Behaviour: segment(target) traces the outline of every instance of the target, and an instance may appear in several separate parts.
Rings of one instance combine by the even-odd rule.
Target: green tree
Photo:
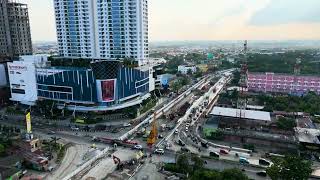
[[[294,180],[307,180],[312,172],[311,165],[312,167],[312,162],[310,161],[305,160],[300,157],[296,156],[286,156],[285,158],[281,159],[275,159],[273,162],[272,166],[267,169],[267,173],[270,177],[273,180],[283,179]]]
[[[181,154],[183,155],[179,155],[177,161],[176,165],[180,172],[184,172],[182,173],[187,174],[190,170],[189,158],[188,157],[186,154]]]
[[[222,177],[221,173],[217,171],[213,170],[198,170],[196,171],[195,171],[193,175],[192,175],[190,179],[193,180],[223,180]]]
[[[283,130],[287,130],[289,131],[293,130],[294,127],[296,127],[296,123],[295,119],[280,117],[277,121],[276,123],[278,128]]]
[[[195,171],[203,169],[204,165],[204,160],[202,159],[198,156],[194,155],[191,159],[193,163],[193,167],[191,168],[193,168],[193,172],[195,172]]]
[[[203,73],[199,68],[195,74],[194,73],[194,78],[199,78],[203,76]]]
[[[178,81],[177,81],[173,82],[173,84],[171,86],[171,90],[177,93],[182,86],[180,82]]]
[[[218,129],[216,130],[211,132],[210,136],[207,138],[214,140],[223,140],[224,139],[224,135],[222,131],[223,130]]]
[[[179,79],[180,82],[182,86],[188,85],[190,83],[190,79],[187,77],[183,77]]]
[[[5,153],[6,149],[4,145],[2,144],[0,144],[0,155],[3,155]]]
[[[227,169],[223,171],[222,171],[221,175],[222,173],[222,179],[227,180],[249,180],[249,179],[241,170],[234,168],[232,169]]]

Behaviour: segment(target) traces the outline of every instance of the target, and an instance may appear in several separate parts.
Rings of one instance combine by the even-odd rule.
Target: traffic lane
[[[220,150],[223,148],[218,148],[210,146],[207,148],[201,146],[201,142],[197,140],[195,143],[190,137],[194,135],[190,133],[194,131],[192,131],[192,127],[187,133],[185,130],[185,126],[186,125],[182,126],[180,131],[179,133],[179,137],[175,139],[176,142],[179,138],[180,139],[186,144],[187,148],[193,152],[202,154],[206,156],[209,156],[209,153],[212,152],[216,152],[220,154]],[[232,151],[226,150],[225,150],[228,154],[221,155],[220,158],[222,159],[234,161],[239,161],[239,158],[242,157],[247,158],[250,164],[257,165],[259,165],[259,157],[256,157],[252,156],[248,153],[241,152],[230,150]],[[200,147],[200,152],[198,150]]]
[[[48,134],[47,131],[38,129],[39,130],[34,131],[34,134],[41,139],[50,139],[51,137],[55,137],[60,138],[64,141],[69,143],[84,144],[88,146],[89,147],[93,145],[94,144],[97,148],[102,149],[107,148],[105,147],[110,147],[108,144],[96,142],[93,142],[91,137],[87,137],[76,135],[66,134],[59,132],[58,132],[54,134]]]
[[[242,170],[249,178],[256,180],[268,180],[271,178],[267,177],[262,177],[256,174],[259,172],[264,171],[265,171],[265,169],[252,167],[250,166],[246,166],[239,164],[222,161],[216,160],[210,160],[206,159],[207,164],[205,164],[205,168],[222,171],[226,169],[230,169],[235,168]]]
[[[206,163],[204,166],[205,168],[215,170],[222,171],[226,169],[238,168],[239,169],[244,169],[244,171],[243,171],[249,178],[257,180],[268,180],[271,178],[266,177],[262,177],[257,175],[256,173],[259,172],[264,171],[264,169],[250,166],[246,166],[238,164],[234,162],[223,161],[219,160],[211,159],[203,159],[207,162]],[[174,163],[175,163],[176,160],[179,154],[170,151],[166,151],[164,155],[153,155],[152,157],[152,161],[155,162]]]

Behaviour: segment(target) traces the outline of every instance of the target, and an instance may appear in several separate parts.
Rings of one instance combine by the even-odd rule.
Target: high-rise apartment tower
[[[140,65],[145,63],[148,56],[148,4],[147,0],[54,0],[57,34],[59,50],[60,55],[65,57],[86,58],[98,58],[116,60],[125,58],[136,59]]]
[[[10,58],[17,57],[23,55],[28,55],[32,54],[32,45],[30,29],[28,10],[27,4],[19,3],[18,1],[10,0],[1,0],[0,3],[0,60],[4,58]]]

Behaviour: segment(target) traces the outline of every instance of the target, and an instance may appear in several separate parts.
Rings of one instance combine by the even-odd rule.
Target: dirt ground
[[[82,159],[83,155],[87,152],[88,148],[88,146],[86,145],[76,144],[68,148],[60,166],[46,177],[46,179],[51,180],[63,179],[65,176],[69,174],[73,171],[82,163],[83,163]]]

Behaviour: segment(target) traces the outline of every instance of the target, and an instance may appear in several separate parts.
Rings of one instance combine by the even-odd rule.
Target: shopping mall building
[[[148,66],[131,67],[123,65],[122,61],[112,60],[91,59],[90,66],[85,68],[81,67],[52,67],[46,56],[40,55],[34,56],[21,56],[19,61],[15,61],[8,63],[8,70],[11,93],[11,100],[26,105],[34,105],[36,101],[45,99],[57,101],[58,107],[66,107],[71,110],[86,112],[91,111],[97,112],[121,109],[139,104],[150,96],[150,92],[155,89],[155,81],[152,67]]]

